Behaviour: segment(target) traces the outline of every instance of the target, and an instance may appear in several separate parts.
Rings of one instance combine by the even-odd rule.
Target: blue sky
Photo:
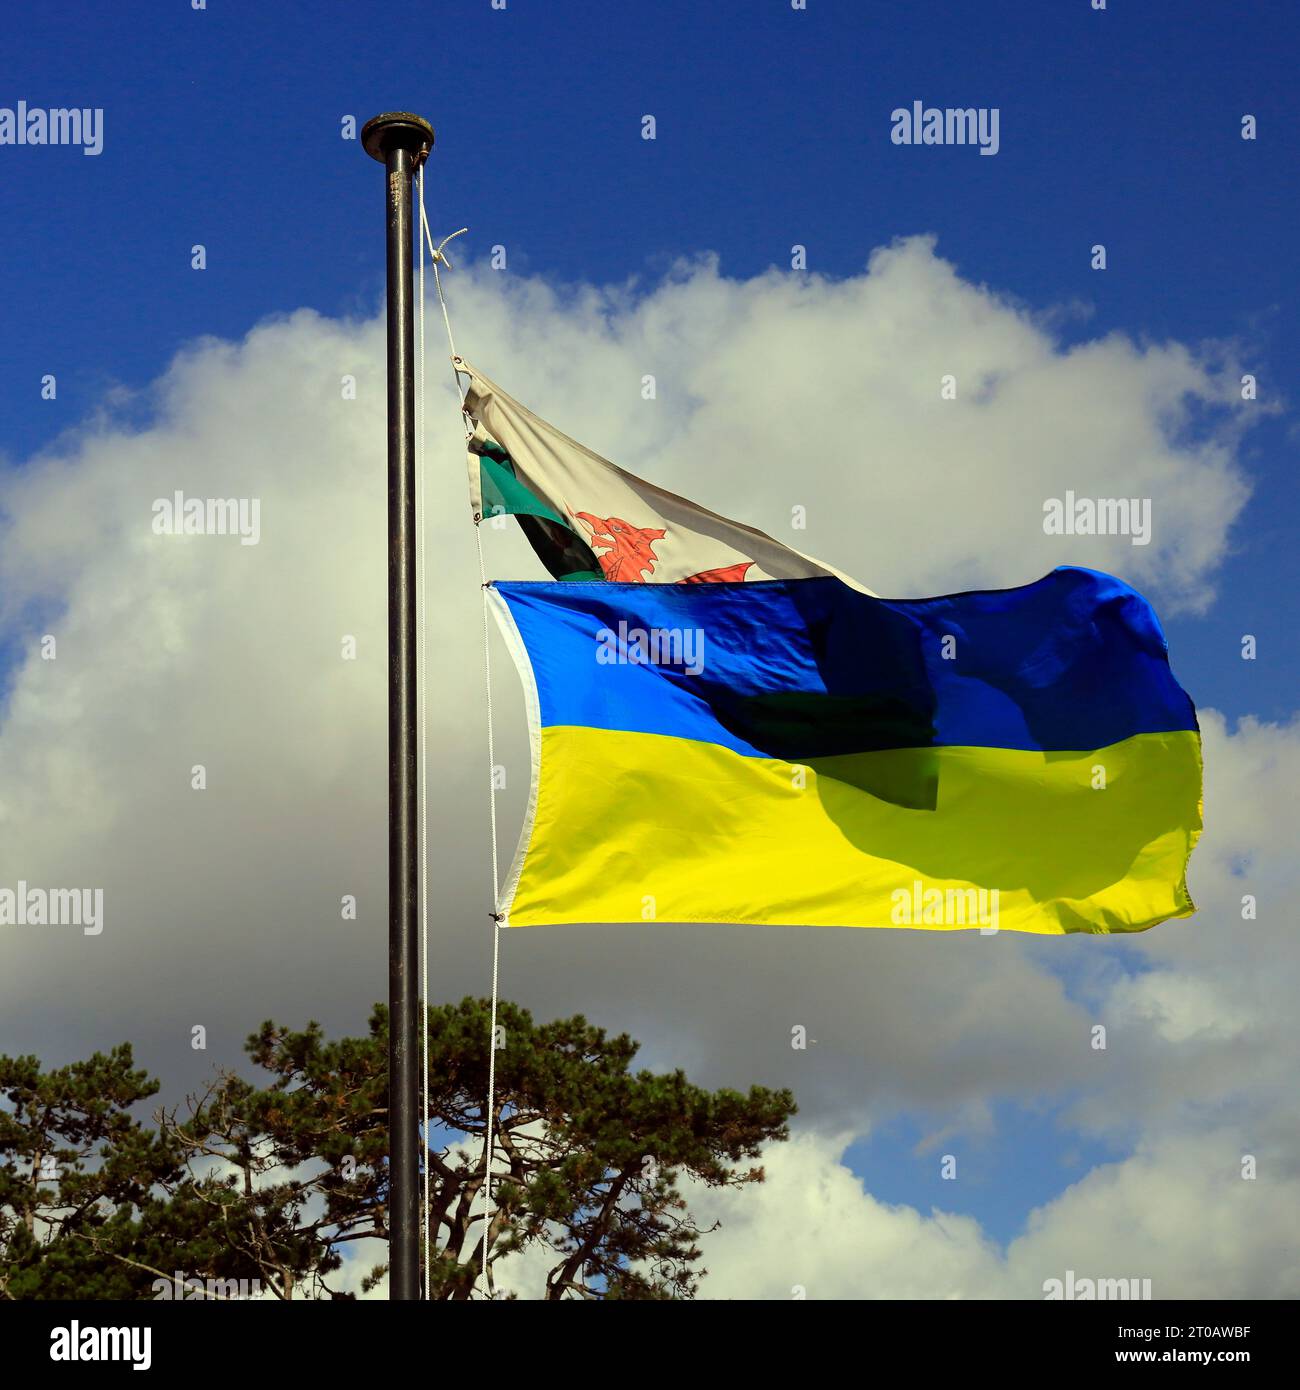
[[[831,277],[860,274],[873,247],[928,232],[963,276],[1040,312],[1064,309],[1057,330],[1066,344],[1120,331],[1142,341],[1231,341],[1258,381],[1262,413],[1240,450],[1253,487],[1209,612],[1167,620],[1175,671],[1200,705],[1271,720],[1290,717],[1300,665],[1291,597],[1297,587],[1296,402],[1300,132],[1294,96],[1300,29],[1286,0],[1237,6],[1115,0],[1101,13],[1084,0],[888,5],[816,0],[799,13],[782,0],[612,4],[605,0],[512,0],[503,14],[483,0],[366,5],[212,0],[205,11],[174,4],[33,6],[9,21],[0,66],[0,105],[103,107],[104,152],[2,148],[0,469],[16,469],[97,411],[114,387],[145,388],[184,345],[203,335],[240,339],[259,319],[307,306],[333,317],[373,315],[383,292],[381,175],[339,125],[399,106],[425,113],[438,130],[427,190],[435,233],[469,224],[468,256],[505,244],[512,270],[567,284],[655,283],[677,258],[717,252],[723,275],[744,278],[787,263],[792,243],[807,245],[810,269]],[[937,1151],[921,1145],[936,1117],[905,1114],[849,1151],[853,1167],[882,1199],[972,1212],[1001,1239],[1017,1232],[1029,1208],[1113,1152],[1056,1124],[1058,1097],[1033,1115],[1001,1112],[969,1185],[936,1182]],[[913,102],[999,108],[1002,148],[990,159],[969,148],[900,149],[889,142],[890,111]],[[1242,633],[1258,635],[1259,660],[1238,659]],[[190,271],[192,243],[207,246],[207,273]],[[58,376],[57,402],[40,400],[40,377]],[[1106,243],[1106,272],[1089,269],[1092,243]],[[1258,118],[1258,140],[1240,139],[1243,114]],[[643,114],[656,115],[657,140],[639,138]],[[472,357],[473,324],[460,322],[461,347]]]
[[[505,243],[512,268],[562,282],[652,279],[677,257],[715,250],[727,276],[750,277],[806,244],[811,268],[831,276],[859,272],[871,248],[904,234],[931,231],[964,276],[1041,310],[1078,301],[1092,312],[1064,329],[1065,340],[1120,330],[1140,339],[1242,339],[1265,405],[1300,396],[1300,362],[1287,350],[1300,292],[1288,250],[1298,237],[1300,134],[1291,97],[1300,44],[1288,4],[1214,7],[1007,3],[874,6],[818,0],[802,14],[782,4],[510,4],[505,13],[474,3],[384,5],[387,31],[355,9],[319,4],[151,6],[147,23],[92,3],[29,11],[0,59],[0,89],[33,105],[87,104],[105,108],[105,151],[5,149],[6,333],[0,352],[1,448],[18,461],[94,409],[109,386],[143,387],[186,341],[203,334],[237,338],[261,317],[307,305],[331,315],[372,312],[383,290],[374,170],[339,125],[402,101],[433,119],[438,144],[428,171],[431,219],[438,228],[470,224],[469,254]],[[1246,452],[1255,485],[1213,613],[1170,626],[1177,670],[1202,703],[1277,719],[1286,712],[1300,657],[1275,597],[1296,588],[1292,418],[1280,414],[1252,432]],[[899,149],[888,141],[890,111],[913,102],[998,106],[1003,134],[996,158],[964,148]],[[1261,659],[1252,665],[1223,659],[1245,631],[1260,637]],[[39,376],[50,370],[60,380],[57,406],[39,399]],[[1107,271],[1088,268],[1093,242],[1108,246]],[[208,247],[208,272],[190,271],[193,243]],[[643,113],[657,115],[657,141],[638,138]],[[1244,112],[1258,117],[1259,140],[1240,140]]]

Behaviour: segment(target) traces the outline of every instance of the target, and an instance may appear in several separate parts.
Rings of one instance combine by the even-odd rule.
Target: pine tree
[[[0,1297],[153,1297],[178,1270],[205,1285],[186,1297],[230,1296],[255,1285],[276,1298],[345,1296],[334,1288],[349,1243],[386,1240],[387,1010],[377,1005],[366,1036],[329,1041],[315,1022],[296,1032],[267,1021],[248,1041],[246,1051],[271,1080],[259,1085],[225,1070],[185,1106],[157,1112],[155,1132],[126,1113],[158,1088],[133,1066],[130,1047],[46,1074],[33,1057],[0,1061],[0,1231]],[[763,1179],[756,1160],[764,1144],[784,1139],[794,1106],[789,1091],[702,1090],[682,1074],[632,1070],[638,1046],[625,1034],[611,1037],[579,1016],[539,1026],[524,1008],[498,1005],[492,1201],[487,1243],[489,1275],[511,1254],[527,1251],[547,1270],[543,1298],[688,1299],[700,1288],[700,1228],[681,1183],[739,1187]],[[484,1146],[490,1041],[488,1001],[468,999],[429,1010],[428,1164],[432,1241],[430,1295],[442,1299],[483,1298]],[[61,1166],[56,1184],[34,1179],[49,1153]],[[383,1276],[381,1263],[369,1272],[368,1288]]]

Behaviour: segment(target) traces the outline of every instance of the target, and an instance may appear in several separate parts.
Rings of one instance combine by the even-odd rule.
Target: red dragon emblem
[[[593,548],[600,547],[598,559],[606,579],[612,582],[644,582],[643,573],[652,574],[658,559],[653,550],[653,544],[667,534],[663,529],[637,528],[620,518],[602,519],[584,511],[575,514],[592,532],[591,543]]]
[[[738,563],[703,571],[676,582],[685,584],[742,582],[747,572],[755,562],[749,561],[736,562]]]
[[[654,551],[654,544],[665,537],[666,530],[654,528],[637,528],[621,518],[614,517],[602,519],[586,512],[570,513],[591,531],[590,542],[606,579],[611,582],[645,583],[647,575],[652,575],[659,558]],[[700,572],[676,582],[681,583],[714,583],[742,581],[754,561],[741,562]]]

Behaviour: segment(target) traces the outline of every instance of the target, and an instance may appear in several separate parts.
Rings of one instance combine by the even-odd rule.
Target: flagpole
[[[387,250],[388,664],[389,686],[389,1171],[388,1229],[390,1248],[389,1297],[397,1301],[420,1298],[419,1219],[418,1011],[416,693],[414,339],[412,276],[412,178],[434,143],[434,130],[426,120],[410,113],[394,112],[375,116],[362,128],[361,141],[366,152],[385,165]]]

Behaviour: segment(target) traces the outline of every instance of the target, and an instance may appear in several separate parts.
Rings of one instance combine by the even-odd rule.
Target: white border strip
[[[525,697],[530,746],[531,780],[528,802],[514,857],[500,892],[496,906],[501,926],[509,927],[509,916],[531,841],[537,809],[541,770],[541,738],[540,705],[536,681],[531,662],[509,606],[493,584],[485,589],[487,602],[519,674]]]

